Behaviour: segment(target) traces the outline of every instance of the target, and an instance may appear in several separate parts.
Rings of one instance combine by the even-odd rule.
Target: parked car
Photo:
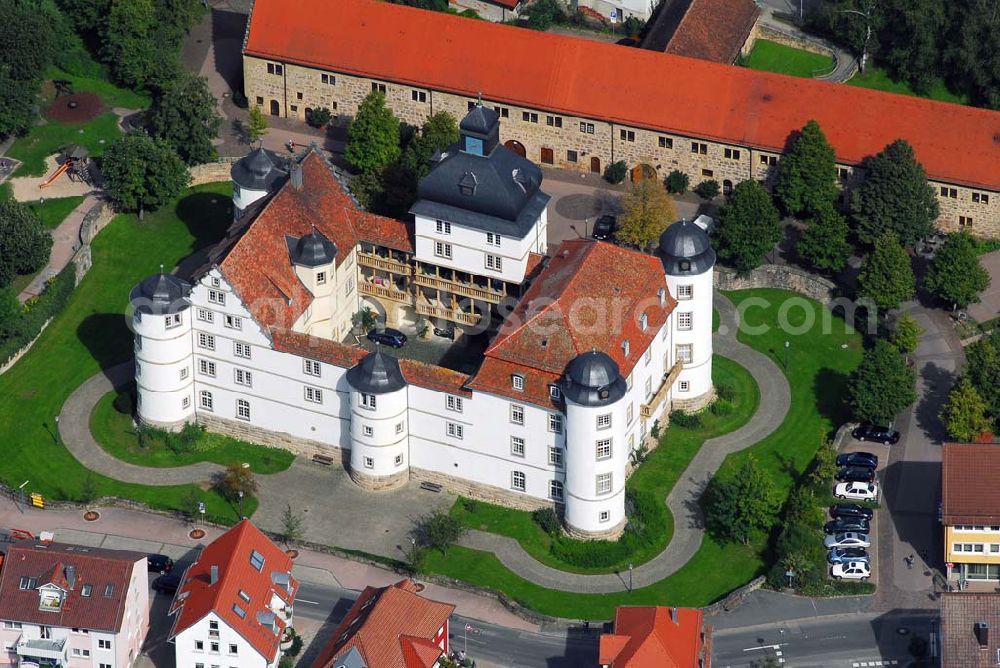
[[[608,240],[612,238],[617,228],[617,218],[612,215],[602,215],[597,220],[594,225],[592,237],[598,240]]]
[[[159,592],[172,594],[176,592],[181,582],[181,577],[176,574],[166,574],[158,577],[153,581],[152,586],[153,590]]]
[[[826,548],[866,548],[870,547],[869,534],[856,532],[844,532],[846,533],[835,534],[826,536],[824,540],[824,544]]]
[[[838,518],[827,522],[824,526],[824,532],[827,534],[835,534],[849,532],[868,532],[870,529],[869,520],[861,518]]]
[[[853,452],[840,454],[836,458],[836,465],[843,467],[867,467],[873,469],[877,469],[879,458],[875,455],[868,452]]]
[[[835,518],[844,517],[860,518],[868,520],[871,520],[874,514],[873,509],[863,507],[856,504],[848,504],[835,504],[831,506],[829,510],[831,517]]]
[[[863,548],[833,548],[828,552],[827,561],[831,564],[837,564],[852,561],[869,561],[868,551]]]
[[[878,498],[879,488],[877,483],[873,482],[867,482],[852,481],[838,483],[834,489],[834,496],[839,499],[845,499],[869,501],[876,501]]]
[[[147,557],[147,566],[148,572],[163,574],[169,573],[172,569],[173,565],[173,560],[168,556],[160,554],[149,554]]]
[[[835,475],[836,480],[842,482],[846,481],[873,482],[875,479],[875,469],[866,467],[847,467],[839,470]]]
[[[856,440],[880,442],[888,445],[892,445],[897,443],[900,437],[899,432],[885,427],[870,425],[862,425],[852,430],[852,435]]]
[[[831,573],[832,577],[836,579],[844,579],[867,580],[871,574],[869,561],[851,561],[849,562],[836,564],[832,566]]]
[[[407,343],[407,336],[398,330],[390,328],[386,328],[381,330],[373,329],[367,333],[367,337],[370,341],[395,348],[401,348]]]

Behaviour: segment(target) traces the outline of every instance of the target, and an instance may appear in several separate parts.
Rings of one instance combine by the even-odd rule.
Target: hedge
[[[5,364],[37,337],[46,323],[64,309],[75,287],[75,265],[71,263],[57,275],[48,281],[43,292],[38,296],[28,301],[23,312],[8,330],[11,334],[0,342],[0,365]]]

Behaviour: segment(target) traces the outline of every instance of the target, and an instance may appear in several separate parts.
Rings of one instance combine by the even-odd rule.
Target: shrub
[[[607,165],[603,176],[605,180],[612,184],[619,184],[623,182],[627,175],[627,167],[625,161],[618,161]]]
[[[474,513],[477,511],[479,503],[476,500],[467,498],[462,498],[462,506],[465,511],[469,513]]]
[[[288,657],[296,657],[302,651],[303,643],[301,636],[290,627],[288,627],[291,631],[291,644],[284,654]]]
[[[719,398],[731,402],[735,400],[737,394],[735,386],[729,383],[723,383],[716,386],[716,393]]]
[[[682,194],[686,192],[689,186],[690,180],[687,174],[679,170],[672,170],[665,179],[665,186],[668,192],[675,194]]]
[[[534,511],[532,515],[533,519],[547,534],[554,535],[558,535],[561,530],[561,523],[554,509],[550,508],[543,508]]]
[[[248,100],[245,94],[241,88],[232,92],[232,102],[237,108],[244,109],[248,109]]]
[[[316,128],[322,128],[329,124],[332,119],[332,114],[329,108],[321,107],[316,109],[312,109],[308,115],[306,120],[309,125]]]
[[[698,428],[701,424],[701,416],[696,413],[691,413],[681,410],[675,410],[670,413],[670,423],[678,427],[691,428]]]
[[[418,546],[439,550],[443,555],[450,546],[458,540],[464,532],[464,528],[458,519],[440,511],[433,511],[419,519],[413,531]]]
[[[710,179],[701,182],[695,187],[694,192],[705,200],[710,200],[718,196],[720,189],[719,183],[714,180]]]
[[[118,413],[126,415],[132,415],[134,411],[134,400],[132,390],[123,390],[117,394],[113,402],[113,407]]]
[[[279,661],[278,668],[294,668],[295,663],[293,658],[286,655],[281,657]]]
[[[191,422],[187,422],[179,433],[173,436],[182,446],[187,451],[195,449],[205,432],[205,427],[196,423]]]
[[[723,416],[730,415],[733,411],[734,408],[733,403],[725,399],[719,397],[710,405],[710,410],[714,416]]]

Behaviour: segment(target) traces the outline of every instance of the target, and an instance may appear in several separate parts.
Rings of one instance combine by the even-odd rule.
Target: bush
[[[554,24],[562,23],[566,21],[566,16],[564,11],[558,0],[536,0],[527,7],[528,20],[527,21],[527,26],[533,29],[543,31],[547,30]]]
[[[710,410],[714,416],[723,416],[730,415],[734,409],[733,403],[725,399],[719,397],[710,405]]]
[[[187,451],[195,449],[205,432],[205,426],[191,422],[187,422],[179,433],[175,435],[171,434]]]
[[[314,109],[308,114],[306,120],[309,125],[316,128],[322,128],[329,124],[332,119],[332,114],[329,108],[321,107],[320,108]]]
[[[244,92],[241,89],[233,91],[232,95],[232,99],[233,103],[237,108],[244,109],[248,109],[248,100]]]
[[[612,184],[619,184],[623,182],[627,175],[627,167],[625,161],[618,161],[607,165],[603,176],[605,180]]]
[[[116,412],[125,415],[133,415],[135,403],[132,391],[126,390],[118,393],[113,402],[113,407]]]
[[[670,423],[675,426],[686,428],[698,428],[701,424],[701,416],[696,413],[691,413],[681,410],[675,410],[670,413]]]
[[[416,541],[417,546],[437,550],[444,554],[450,546],[459,539],[465,530],[460,521],[446,513],[439,511],[434,511],[418,519],[413,531],[413,536]]]
[[[554,535],[558,535],[561,530],[561,523],[554,509],[550,508],[542,508],[534,511],[532,515],[533,519],[547,534]]]
[[[678,170],[674,170],[669,173],[664,182],[667,191],[673,194],[682,194],[686,192],[689,186],[690,180],[687,174]]]
[[[292,627],[288,627],[290,630],[291,643],[288,649],[284,653],[285,656],[290,657],[297,657],[303,648],[303,642],[301,637]]]
[[[720,187],[717,181],[711,179],[703,181],[695,187],[694,192],[705,200],[710,200],[718,196],[720,192]]]
[[[735,386],[729,383],[723,383],[716,386],[716,393],[719,398],[731,402],[735,400],[737,394]]]

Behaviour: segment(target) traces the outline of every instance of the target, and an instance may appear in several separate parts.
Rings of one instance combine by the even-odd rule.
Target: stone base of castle
[[[410,478],[409,470],[405,469],[397,473],[386,476],[378,476],[368,475],[362,472],[352,468],[348,468],[348,474],[352,481],[364,490],[377,492],[394,490],[406,485]]]
[[[627,519],[623,519],[620,523],[606,530],[596,532],[586,531],[568,525],[564,525],[564,530],[567,535],[575,539],[582,540],[617,540],[622,535],[627,524]]]
[[[716,395],[714,385],[710,390],[696,397],[681,399],[674,398],[672,402],[672,410],[682,410],[686,412],[696,412],[706,407],[715,399]]]
[[[349,451],[326,443],[297,437],[286,433],[267,430],[242,421],[220,418],[210,413],[198,412],[196,420],[208,430],[242,440],[285,449],[297,455],[309,458],[318,455],[332,458],[348,469]]]
[[[547,507],[552,508],[556,507],[553,502],[537,498],[496,487],[425,469],[410,468],[410,479],[419,482],[427,482],[440,485],[444,489],[455,494],[497,505],[523,510],[532,511]]]

